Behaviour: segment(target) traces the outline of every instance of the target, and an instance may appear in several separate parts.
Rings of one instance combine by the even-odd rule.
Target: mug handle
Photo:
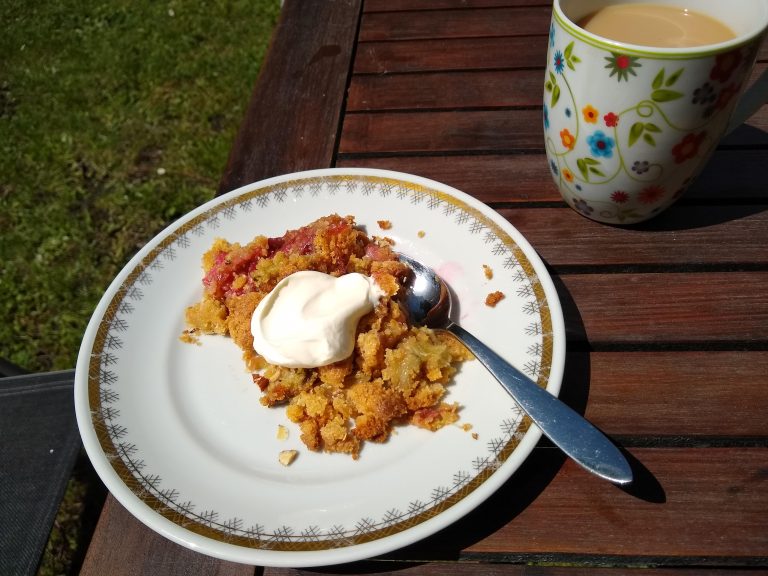
[[[768,102],[768,70],[765,70],[758,78],[742,95],[731,117],[725,133],[728,134],[742,124],[758,110],[763,105]]]

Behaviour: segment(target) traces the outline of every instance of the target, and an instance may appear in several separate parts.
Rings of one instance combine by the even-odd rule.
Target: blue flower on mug
[[[545,103],[543,107],[543,117],[544,127],[545,129],[549,129],[550,123],[549,116],[549,112],[548,108]]]
[[[614,139],[608,136],[603,131],[599,130],[587,138],[587,142],[589,145],[592,154],[597,157],[611,158],[613,154],[613,149],[615,145]]]
[[[557,50],[554,55],[554,66],[555,70],[558,74],[562,74],[563,70],[565,66],[565,60],[562,51]]]
[[[550,160],[550,167],[554,175],[557,176],[559,175],[559,170],[557,165],[555,161],[554,160]]]
[[[555,27],[554,23],[551,23],[550,28],[549,36],[550,46],[554,47],[555,41]]]

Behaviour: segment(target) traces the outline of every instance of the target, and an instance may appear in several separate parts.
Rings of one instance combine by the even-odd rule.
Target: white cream
[[[338,278],[324,273],[312,271],[301,271],[286,277],[259,303],[252,317],[251,330],[254,340],[254,349],[271,364],[297,368],[309,368],[323,366],[349,357],[353,352],[357,325],[360,319],[374,308],[384,293],[372,278],[358,273],[347,274]]]

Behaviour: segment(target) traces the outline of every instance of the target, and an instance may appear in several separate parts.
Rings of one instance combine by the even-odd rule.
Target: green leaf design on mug
[[[628,140],[628,144],[631,148],[640,137],[644,131],[644,124],[641,122],[637,122],[632,125],[630,131]]]
[[[680,68],[667,79],[665,84],[668,88],[669,87],[675,84],[676,80],[677,81],[684,71],[684,69]]]
[[[589,175],[593,174],[597,176],[604,177],[605,175],[598,167],[601,161],[588,157],[577,159],[577,166],[581,174],[585,181],[589,181]]]
[[[652,134],[657,134],[662,132],[661,128],[655,124],[650,122],[646,123],[640,122],[636,122],[631,126],[627,144],[631,147],[642,136],[644,141],[653,146],[657,144]]]
[[[571,70],[575,72],[575,64],[582,62],[577,56],[573,55],[574,41],[570,42],[564,50],[564,55],[567,67]]]
[[[651,99],[655,102],[667,102],[678,99],[683,97],[682,93],[676,91],[665,89],[655,89],[651,95]]]
[[[559,85],[556,84],[553,89],[552,93],[551,102],[551,107],[555,106],[559,100],[561,92],[560,89]]]
[[[670,87],[674,85],[685,69],[681,68],[675,72],[665,80],[666,71],[663,67],[657,74],[652,83],[652,87],[654,91],[671,92],[661,90],[662,86]],[[666,100],[657,100],[660,101],[668,101]]]
[[[555,75],[550,71],[549,75],[549,79],[545,84],[545,90],[551,94],[550,107],[554,107],[557,103],[560,97],[561,91],[556,79]]]

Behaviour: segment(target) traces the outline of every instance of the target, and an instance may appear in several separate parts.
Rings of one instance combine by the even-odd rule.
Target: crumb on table
[[[417,236],[420,238],[424,238],[426,234],[426,232],[422,230],[420,230],[417,232]]]
[[[483,269],[485,277],[489,280],[493,278],[493,271],[491,267],[485,264],[483,264]]]
[[[501,301],[505,296],[503,292],[499,291],[495,291],[489,294],[488,294],[485,300],[485,304],[490,307],[495,307],[497,303]]]
[[[383,230],[388,230],[392,228],[392,224],[391,221],[387,220],[378,220],[377,223],[379,227]]]

